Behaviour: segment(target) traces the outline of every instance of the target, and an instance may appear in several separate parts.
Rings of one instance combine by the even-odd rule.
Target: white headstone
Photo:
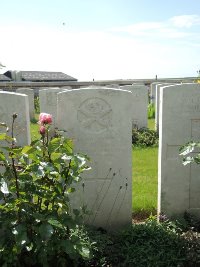
[[[63,89],[72,89],[72,87],[70,86],[63,86],[59,88]]]
[[[152,84],[151,82],[150,89],[150,102],[151,104],[155,104],[156,102],[156,85],[160,83],[161,82],[153,82]]]
[[[29,111],[30,119],[34,119],[35,115],[34,102],[34,90],[30,88],[18,88],[17,90],[16,88],[16,93],[25,94],[28,96],[29,104]]]
[[[158,213],[162,212],[169,216],[175,216],[182,215],[186,211],[198,214],[200,219],[200,177],[199,166],[194,164],[183,166],[182,159],[179,155],[179,148],[183,145],[192,140],[196,141],[200,141],[200,84],[181,84],[179,85],[173,85],[161,88],[161,99],[159,130],[160,134],[159,143],[159,173],[159,185],[158,189],[159,193],[158,206]]]
[[[155,85],[155,95],[156,93],[155,100],[156,98],[155,103],[155,129],[158,133],[159,131],[159,117],[160,101],[160,88],[165,86],[172,85],[174,84],[166,83],[158,83],[156,84]]]
[[[140,128],[147,127],[148,123],[148,89],[146,86],[142,85],[138,85],[134,84],[135,85],[123,86],[119,87],[124,90],[127,90],[133,93],[132,94],[131,106],[130,106],[132,114],[132,128]]]
[[[56,127],[57,111],[57,94],[61,92],[68,90],[67,89],[57,88],[53,87],[55,88],[49,88],[43,89],[39,91],[39,99],[40,109],[40,113],[47,113],[51,114],[53,118],[52,126],[51,128],[53,133],[54,128]]]
[[[77,190],[72,197],[72,206],[78,208],[86,204],[88,209],[93,213],[86,219],[86,223],[112,230],[131,224],[132,210],[132,157],[131,128],[131,115],[130,111],[131,99],[131,92],[118,89],[106,89],[98,88],[77,89],[58,94],[58,128],[65,130],[68,137],[73,138],[76,152],[81,152],[87,154],[91,159],[90,165],[93,169],[86,172],[83,176],[83,181],[77,186]]]
[[[9,92],[5,92],[4,91],[0,92],[0,122],[5,122],[11,130],[12,122],[12,117],[13,113],[17,113],[18,115],[15,121],[14,126],[14,136],[16,137],[17,141],[17,145],[23,146],[24,145],[30,144],[31,139],[30,136],[30,124],[29,111],[28,96],[27,96],[23,94],[18,94]]]
[[[121,87],[117,84],[109,84],[105,86],[108,88],[119,88]]]

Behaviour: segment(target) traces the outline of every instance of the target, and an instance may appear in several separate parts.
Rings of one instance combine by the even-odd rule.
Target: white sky
[[[69,1],[59,0],[55,1],[39,0],[9,0],[1,3],[0,14],[0,62],[7,67],[0,71],[2,73],[9,69],[18,70],[61,71],[76,78],[80,81],[86,80],[121,79],[147,78],[164,77],[175,77],[196,76],[200,66],[200,5],[199,1],[192,0],[188,1],[170,0],[164,6],[162,1],[153,1],[143,0],[139,1],[119,0],[95,0],[79,0]]]

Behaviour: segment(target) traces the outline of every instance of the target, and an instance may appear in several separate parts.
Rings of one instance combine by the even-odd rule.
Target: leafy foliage
[[[151,102],[148,106],[148,119],[151,119],[155,118],[155,105],[152,103]]]
[[[0,180],[0,196],[1,200],[0,207],[0,266],[76,266],[81,259],[87,260],[91,257],[89,240],[82,239],[78,225],[81,221],[83,214],[80,210],[73,210],[70,205],[70,196],[74,191],[74,184],[80,181],[82,172],[88,168],[86,164],[86,156],[74,153],[71,140],[58,135],[49,141],[48,134],[48,126],[45,125],[46,131],[40,140],[36,140],[29,145],[22,147],[18,147],[12,132],[10,137],[5,130],[0,133],[0,161],[1,165]],[[13,117],[13,124],[17,117],[16,113]],[[0,126],[6,127],[5,123]]]
[[[156,131],[148,129],[149,128],[139,128],[141,129],[134,128],[132,131],[132,144],[136,146],[140,146],[145,147],[153,146],[158,144],[158,133]]]
[[[200,146],[200,142],[195,142],[191,141],[181,147],[179,151],[181,156],[183,157],[183,165],[186,165],[190,163],[195,163],[200,164],[200,151],[199,153]]]
[[[144,225],[142,224],[133,225],[131,228],[123,232],[120,236],[119,241],[120,241],[118,254],[121,262],[123,262],[122,266],[152,266],[167,267],[178,266],[184,261],[184,257],[185,253],[183,242],[174,229],[170,229],[167,224],[159,224],[155,221],[152,220],[145,223]]]
[[[94,256],[85,266],[110,266],[120,267],[135,266],[140,267],[147,266],[151,267],[158,266],[158,267],[197,266],[197,257],[192,261],[194,265],[189,265],[192,254],[197,252],[196,247],[191,242],[189,243],[187,239],[183,234],[180,223],[166,220],[162,223],[158,223],[154,217],[154,215],[145,222],[140,224],[134,224],[130,227],[118,233],[112,234],[108,234],[101,229],[88,231],[92,245],[92,248]],[[192,246],[194,247],[192,251]]]
[[[40,111],[39,98],[40,97],[36,96],[34,97],[34,101],[35,113],[38,113],[39,115]]]

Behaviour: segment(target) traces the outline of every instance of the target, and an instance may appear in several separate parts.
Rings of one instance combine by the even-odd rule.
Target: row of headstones
[[[85,153],[91,157],[91,163],[92,170],[85,175],[72,200],[73,207],[79,207],[86,204],[93,213],[86,219],[88,223],[108,229],[115,229],[131,223],[132,201],[132,173],[131,144],[132,112],[131,107],[133,99],[130,91],[118,89],[86,88],[82,90],[69,90],[57,94],[57,126],[65,132],[69,138],[73,138],[76,151]],[[179,147],[192,139],[199,140],[200,136],[200,84],[181,84],[179,85],[165,86],[160,88],[160,111],[159,126],[160,130],[159,149],[159,163],[158,212],[162,212],[169,216],[174,216],[182,215],[185,211],[194,212],[200,216],[200,180],[198,166],[194,165],[183,167],[179,152]],[[17,123],[15,130],[19,145],[30,143],[30,130],[28,106],[28,99],[27,95],[4,92],[0,92],[0,121],[5,121],[11,126],[11,113],[18,113]]]
[[[134,84],[131,86],[119,86],[114,84],[109,86],[109,88],[113,88],[131,91],[132,93],[132,103],[130,108],[132,109],[132,128],[138,128],[147,127],[147,123],[148,93],[148,88],[141,84]],[[44,112],[49,113],[53,115],[53,126],[56,127],[57,115],[57,93],[72,89],[68,86],[60,88],[42,88],[39,92],[39,96],[40,112]],[[16,89],[16,93],[25,94],[28,96],[29,106],[29,111],[30,119],[34,119],[35,115],[34,108],[34,90],[30,88],[20,88]],[[95,88],[93,85],[89,88]]]
[[[153,82],[152,84],[151,82],[150,89],[150,103],[154,105],[155,109],[155,129],[158,133],[159,131],[159,114],[160,98],[160,88],[164,86],[176,84],[174,83],[167,83]]]
[[[196,84],[177,84],[172,85],[168,84],[159,84],[157,87],[156,100],[157,98],[157,121],[158,119],[157,127],[159,127],[160,136],[159,145],[159,160],[158,183],[158,213],[165,213],[169,216],[176,216],[181,215],[186,211],[200,216],[200,180],[198,166],[194,165],[184,167],[182,164],[182,160],[179,154],[179,147],[190,140],[199,140],[200,136],[200,85]],[[84,120],[86,114],[83,110],[79,112],[78,118],[81,123],[82,119],[89,129],[90,127],[90,120]],[[94,123],[96,131],[101,129],[97,123],[95,126],[95,118]]]
[[[132,92],[132,99],[130,107],[132,115],[132,128],[138,128],[147,127],[147,123],[148,121],[147,116],[148,116],[147,112],[148,106],[148,90],[146,86],[142,85],[134,85],[130,86],[120,86],[122,87],[113,86],[110,88],[114,88],[123,90],[127,90]],[[54,127],[57,127],[57,104],[59,105],[58,101],[57,100],[57,94],[64,91],[68,90],[70,89],[56,88],[51,88],[47,89],[41,90],[39,92],[40,112],[45,112],[49,113],[53,115]],[[102,87],[99,87],[91,86],[90,89],[100,88]],[[85,91],[85,88],[80,89]],[[72,91],[77,90],[76,88]],[[104,89],[106,88],[105,86]]]
[[[83,181],[79,185],[71,200],[73,208],[78,208],[81,206],[86,205],[88,209],[92,211],[92,215],[85,218],[86,223],[112,230],[119,228],[131,223],[132,217],[132,147],[131,138],[132,132],[133,110],[137,113],[141,113],[141,107],[144,107],[144,99],[141,104],[140,95],[141,93],[146,102],[148,98],[146,88],[136,87],[133,91],[131,86],[121,89],[91,87],[87,88],[74,90],[58,89],[44,89],[39,92],[41,112],[52,113],[56,122],[56,126],[64,131],[66,135],[74,140],[76,152],[81,152],[87,154],[91,159],[90,164],[92,168],[87,174],[83,176]],[[14,130],[19,145],[25,145],[30,143],[30,123],[28,94],[10,93],[4,91],[0,93],[0,121],[7,122],[8,126],[11,126],[13,113],[17,113],[18,115]]]

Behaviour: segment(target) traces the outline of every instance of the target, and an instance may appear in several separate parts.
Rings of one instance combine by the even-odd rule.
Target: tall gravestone
[[[194,164],[183,166],[182,159],[179,155],[179,148],[183,145],[192,140],[196,141],[200,141],[200,84],[182,84],[178,85],[174,85],[161,88],[161,101],[159,130],[160,134],[159,143],[159,173],[159,185],[158,190],[159,194],[158,203],[158,213],[162,212],[169,216],[176,216],[183,215],[185,211],[196,214],[200,219],[200,176],[199,165]]]
[[[59,88],[63,89],[72,89],[72,87],[70,86],[63,86]]]
[[[155,129],[158,133],[159,131],[159,114],[160,110],[159,112],[160,106],[160,91],[161,87],[168,86],[168,85],[172,85],[174,84],[166,83],[158,83],[156,84],[155,85],[155,96],[156,94],[155,99]]]
[[[160,83],[158,82],[153,82],[152,84],[151,82],[150,89],[150,102],[151,104],[155,104],[156,102],[156,85]]]
[[[17,141],[17,145],[23,146],[24,145],[30,144],[31,139],[30,136],[30,124],[29,111],[28,96],[21,94],[14,93],[1,91],[0,94],[0,122],[5,122],[11,130],[12,122],[12,117],[13,113],[17,113],[18,115],[15,121],[14,126],[14,136],[16,137]]]
[[[18,88],[20,89],[16,89],[16,93],[25,94],[28,96],[29,104],[29,111],[30,119],[34,119],[35,116],[33,115],[35,114],[34,107],[34,90],[30,88]]]
[[[121,87],[117,84],[109,84],[105,86],[108,88],[119,88]]]
[[[61,92],[68,90],[56,87],[48,88],[40,90],[39,92],[39,96],[40,112],[43,113],[47,113],[51,114],[53,118],[52,126],[51,128],[53,133],[53,129],[56,127],[57,111],[57,94]]]
[[[89,165],[93,168],[84,174],[82,182],[76,186],[76,191],[72,197],[72,207],[78,208],[81,206],[86,205],[88,209],[92,214],[86,218],[86,223],[110,230],[115,230],[127,225],[131,225],[132,209],[132,157],[131,128],[131,115],[130,111],[131,99],[131,92],[118,89],[104,89],[96,87],[94,88],[76,89],[58,94],[58,127],[65,130],[68,136],[74,140],[75,148],[76,152],[81,152],[87,154],[91,159]]]
[[[147,87],[143,85],[139,85],[133,84],[134,85],[122,86],[120,87],[121,89],[130,91],[131,93],[132,91],[131,107],[130,105],[132,116],[132,128],[138,128],[147,127],[148,121],[148,89]]]

